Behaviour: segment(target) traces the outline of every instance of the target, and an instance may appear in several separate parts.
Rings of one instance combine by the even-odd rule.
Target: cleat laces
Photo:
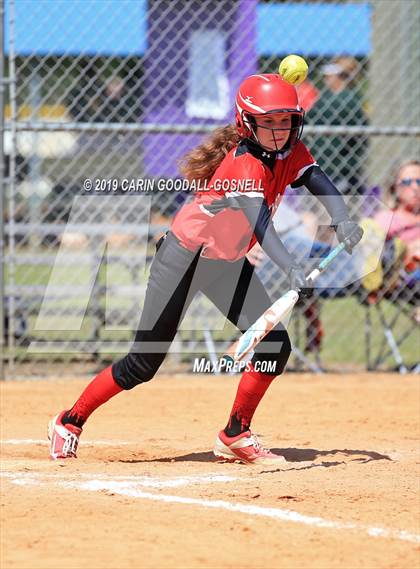
[[[67,455],[70,454],[75,455],[77,450],[78,444],[78,437],[73,433],[69,431],[66,435],[64,439],[63,448],[62,447],[63,454]]]
[[[252,445],[255,451],[258,452],[262,451],[263,452],[268,452],[270,451],[262,446],[262,445],[255,434],[251,434],[250,436],[251,442],[252,440]]]

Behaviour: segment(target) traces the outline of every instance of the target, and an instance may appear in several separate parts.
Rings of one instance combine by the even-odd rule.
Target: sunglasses
[[[404,178],[399,181],[398,184],[402,186],[409,187],[414,181],[418,187],[419,185],[420,187],[420,178]]]

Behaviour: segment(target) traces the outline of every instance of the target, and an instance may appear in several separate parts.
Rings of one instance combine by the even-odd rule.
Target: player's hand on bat
[[[296,290],[303,296],[308,297],[313,296],[313,284],[312,280],[307,281],[303,270],[296,265],[289,270],[288,275],[291,289]]]
[[[346,251],[351,254],[354,247],[358,244],[361,239],[363,235],[363,230],[357,223],[350,220],[339,222],[336,228],[336,234],[338,239],[340,243],[344,242]]]

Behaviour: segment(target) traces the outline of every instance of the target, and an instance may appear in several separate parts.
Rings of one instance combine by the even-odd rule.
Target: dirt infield
[[[289,374],[275,381],[253,420],[255,432],[264,434],[263,441],[288,460],[281,468],[214,463],[210,452],[218,429],[224,426],[236,387],[238,377],[188,376],[161,376],[150,383],[116,397],[92,416],[84,431],[77,461],[49,462],[45,441],[46,425],[51,415],[70,405],[87,382],[70,380],[10,382],[2,385],[2,522],[0,567],[5,568],[253,568],[415,568],[420,566],[419,456],[420,408],[419,377],[390,375],[322,376]]]

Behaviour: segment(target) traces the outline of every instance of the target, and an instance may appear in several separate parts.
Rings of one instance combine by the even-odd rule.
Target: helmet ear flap
[[[255,118],[255,117],[248,113],[243,112],[242,115],[242,119],[244,127],[244,131],[245,131],[247,137],[252,137],[255,133],[255,132],[257,125]]]
[[[242,138],[246,136],[245,131],[245,125],[244,125],[242,117],[239,111],[237,109],[235,116],[235,122],[238,134]]]
[[[243,110],[241,113],[237,110],[235,117],[235,121],[238,133],[242,138],[247,138],[252,136],[252,131],[249,126],[250,118]]]

